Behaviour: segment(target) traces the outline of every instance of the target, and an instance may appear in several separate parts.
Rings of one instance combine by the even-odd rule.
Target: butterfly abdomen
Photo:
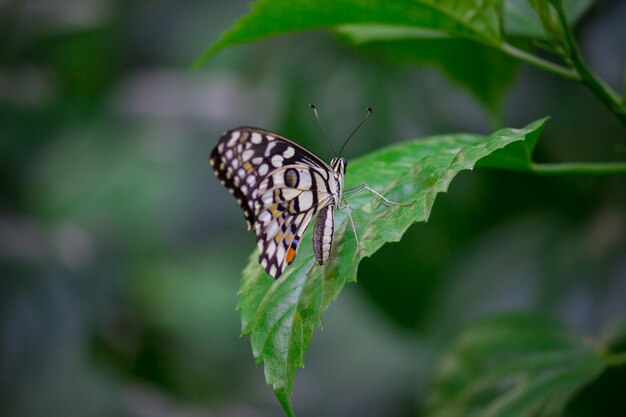
[[[313,246],[314,252],[317,262],[321,265],[329,258],[332,248],[332,244],[334,228],[334,208],[332,205],[328,205],[321,209],[316,220],[313,231]]]

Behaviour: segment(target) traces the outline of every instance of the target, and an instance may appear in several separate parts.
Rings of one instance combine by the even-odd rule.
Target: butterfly
[[[392,202],[365,184],[346,190],[342,189],[348,161],[340,156],[345,145],[373,111],[369,107],[367,114],[344,143],[339,153],[327,164],[313,153],[291,140],[271,131],[253,127],[241,127],[229,130],[221,136],[211,154],[210,161],[216,176],[234,197],[243,211],[249,230],[254,230],[259,251],[259,262],[268,274],[277,279],[294,260],[302,238],[313,219],[317,215],[313,230],[313,249],[316,260],[321,265],[329,258],[332,250],[334,226],[334,211],[346,208],[358,246],[358,238],[346,199],[366,190],[373,194],[382,204],[411,205]],[[311,105],[324,134],[328,138],[322,126],[315,106]],[[352,194],[346,197],[343,191],[348,191]]]

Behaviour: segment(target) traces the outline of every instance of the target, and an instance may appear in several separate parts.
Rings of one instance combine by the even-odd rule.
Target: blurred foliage
[[[492,317],[473,324],[463,330],[449,352],[445,354],[428,399],[429,415],[438,416],[523,416],[527,415],[544,416],[558,415],[565,404],[575,391],[596,377],[603,370],[604,364],[599,354],[584,343],[581,337],[563,328],[560,323],[551,321],[542,316],[512,314]]]
[[[225,50],[197,73],[188,69],[197,54],[249,8],[247,2],[71,0],[0,3],[0,414],[11,416],[275,416],[282,412],[250,357],[248,341],[241,339],[235,306],[239,277],[254,243],[235,204],[211,174],[207,155],[222,131],[238,125],[259,125],[285,134],[327,159],[329,152],[306,105],[315,102],[332,137],[339,143],[369,104],[376,113],[345,152],[349,159],[400,140],[458,131],[486,133],[551,115],[533,156],[539,162],[624,160],[624,130],[605,107],[578,85],[520,64],[494,50],[462,72],[454,56],[470,39],[439,52],[427,46],[427,39],[403,40],[398,48],[370,38],[355,49],[343,34],[301,33]],[[347,287],[325,315],[324,331],[311,341],[306,368],[297,374],[294,404],[299,416],[423,416],[440,358],[449,356],[471,322],[503,311],[524,310],[565,324],[610,362],[599,376],[574,393],[565,406],[566,416],[623,416],[624,301],[626,297],[626,189],[623,176],[540,176],[483,169],[459,174],[446,193],[436,200],[428,223],[413,225],[399,243],[388,244],[359,265],[359,284]],[[589,65],[616,91],[622,90],[626,4],[618,0],[564,2]],[[541,26],[528,2],[506,0],[502,25],[516,47],[541,34]],[[490,19],[483,28],[450,26],[462,33],[477,30],[492,40],[499,22]],[[483,67],[502,68],[501,76],[478,76]],[[424,55],[419,61],[403,54],[412,49]]]
[[[399,63],[431,64],[440,68],[451,81],[467,89],[492,112],[494,118],[498,118],[503,94],[514,81],[518,66],[515,60],[491,48],[469,40],[425,33],[422,29],[404,28],[391,26],[353,25],[342,25],[336,31],[348,41],[373,56]]]

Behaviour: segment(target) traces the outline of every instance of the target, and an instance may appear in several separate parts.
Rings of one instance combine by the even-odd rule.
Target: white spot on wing
[[[259,174],[263,176],[266,175],[269,170],[269,168],[267,164],[262,164],[259,168],[258,170]]]
[[[233,147],[239,138],[241,134],[241,132],[239,131],[234,131],[231,136],[231,137],[227,143],[228,148],[229,147]]]
[[[272,142],[270,142],[267,147],[264,154],[266,156],[264,157],[269,157],[273,148],[276,146],[276,143]]]
[[[273,239],[269,244],[266,251],[267,257],[270,258],[273,256],[276,250],[276,245]]]
[[[277,168],[281,167],[283,164],[283,157],[280,155],[274,155],[273,157],[272,155],[271,161],[272,165]]]
[[[273,203],[273,197],[272,192],[265,192],[262,197],[262,201],[265,205],[269,205]]]
[[[292,188],[283,188],[282,191],[282,195],[284,199],[284,200],[289,201],[295,198],[302,193],[300,190]]]
[[[265,231],[267,240],[273,239],[276,234],[278,230],[278,225],[277,221],[272,221],[267,227]]]
[[[276,259],[278,264],[282,264],[285,254],[285,250],[282,244],[282,243],[278,245],[278,247],[276,255]]]
[[[259,133],[255,132],[253,132],[251,136],[251,142],[255,144],[257,144],[261,143],[262,139],[262,137]]]
[[[282,187],[285,185],[284,182],[284,173],[282,172],[275,172],[272,177],[274,185],[274,187]]]
[[[303,189],[310,189],[312,184],[311,177],[311,175],[309,171],[304,169],[299,169],[299,181],[298,188]]]
[[[254,151],[252,150],[247,150],[243,152],[241,156],[242,156],[242,160],[245,162],[249,160],[254,155]]]
[[[289,146],[283,153],[283,157],[287,159],[288,158],[292,158],[295,153],[295,151],[293,147]]]
[[[310,191],[306,191],[301,193],[298,200],[300,210],[303,211],[307,210],[311,207],[313,203],[312,194]]]
[[[268,222],[272,219],[272,215],[266,210],[265,210],[258,216],[258,220],[263,223],[267,223]]]

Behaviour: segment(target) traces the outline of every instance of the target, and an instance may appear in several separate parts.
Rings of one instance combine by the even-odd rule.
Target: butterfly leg
[[[357,251],[360,251],[360,245],[355,225],[353,219],[351,215],[351,207],[346,200],[355,196],[364,191],[370,192],[379,203],[387,207],[392,205],[403,206],[409,206],[415,204],[416,201],[411,202],[406,204],[402,203],[394,202],[388,199],[370,187],[366,184],[362,184],[347,190],[349,194],[342,197],[343,205],[340,205],[337,209],[339,210],[348,208],[347,214],[354,234],[357,246]]]
[[[357,252],[361,251],[360,250],[360,246],[358,236],[355,225],[353,219],[351,215],[351,211],[352,209],[349,204],[344,202],[344,205],[338,207],[338,210],[346,209],[347,207],[347,214],[355,237],[357,248]]]
[[[416,200],[410,203],[400,203],[389,200],[385,197],[370,187],[366,184],[362,184],[358,186],[351,189],[347,190],[353,192],[349,195],[343,197],[344,200],[353,197],[357,195],[363,191],[367,191],[374,196],[379,203],[387,207],[392,205],[403,206],[409,206],[415,204]]]

